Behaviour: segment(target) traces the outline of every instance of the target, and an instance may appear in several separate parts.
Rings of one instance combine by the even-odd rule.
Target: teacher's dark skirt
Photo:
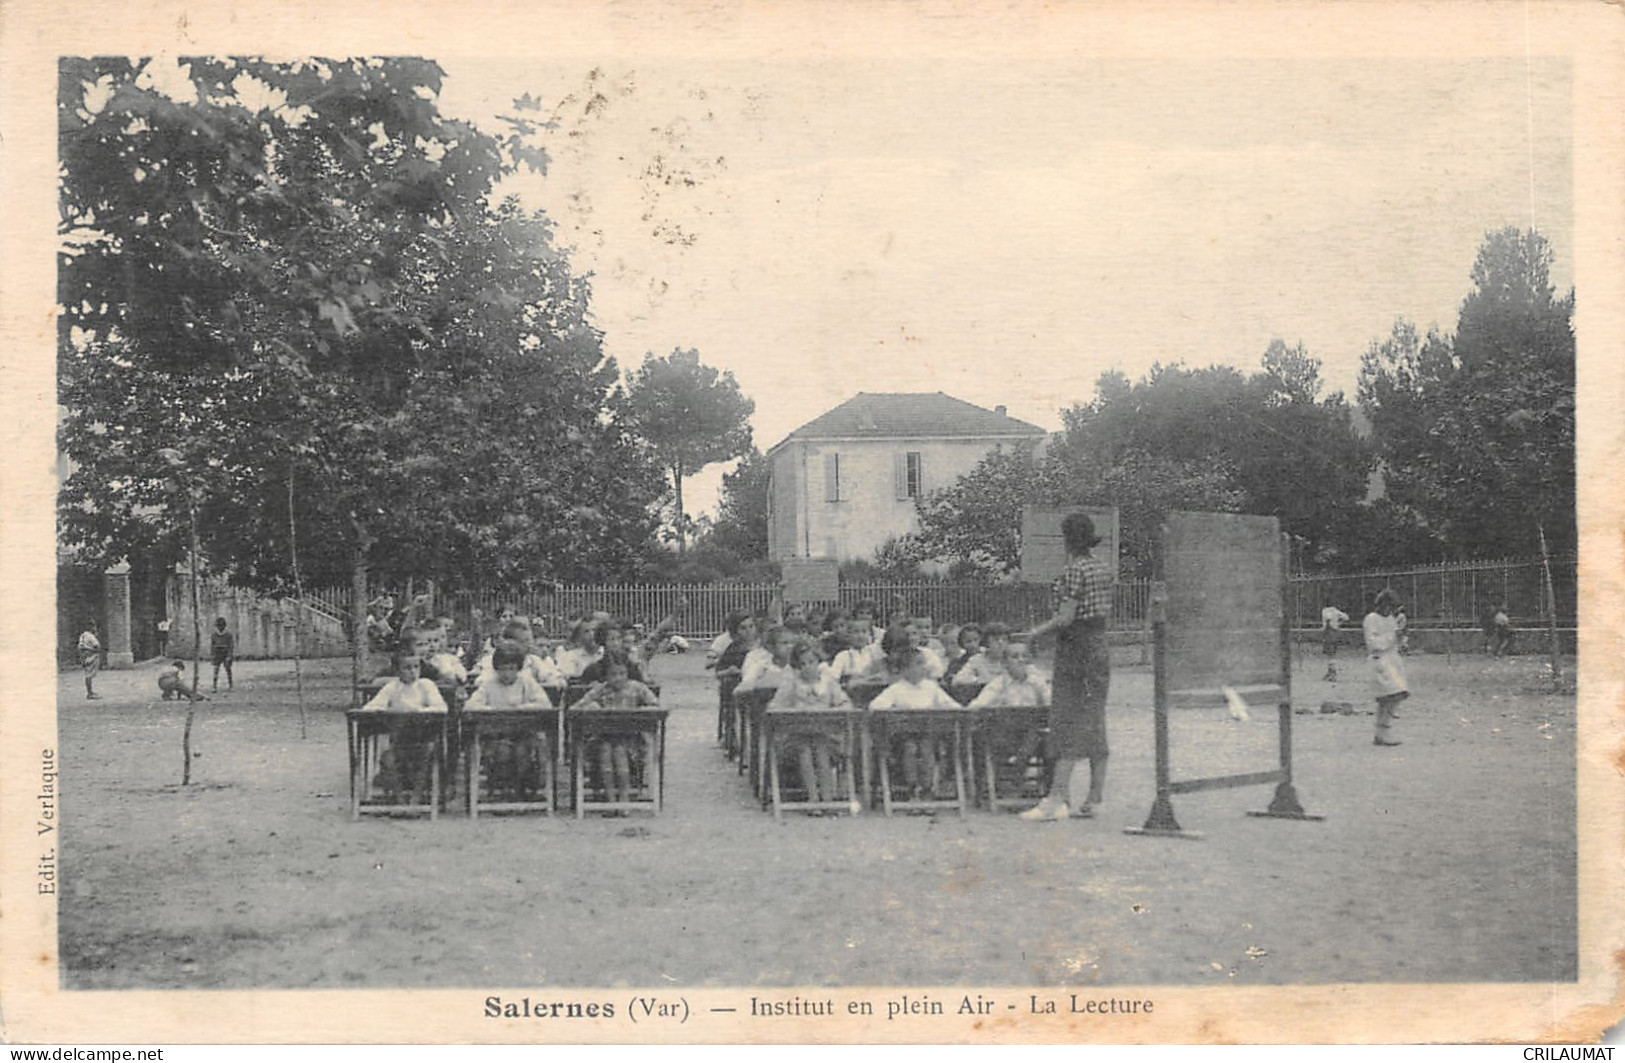
[[[1057,639],[1047,752],[1051,759],[1103,758],[1108,754],[1105,709],[1110,677],[1109,649],[1103,623],[1082,622],[1075,625]]]

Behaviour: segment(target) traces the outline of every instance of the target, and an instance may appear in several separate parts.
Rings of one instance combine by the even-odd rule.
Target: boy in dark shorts
[[[227,621],[221,616],[215,620],[215,629],[211,635],[210,645],[213,668],[213,676],[212,689],[217,692],[220,672],[223,665],[228,682],[228,691],[235,688],[232,672],[232,666],[234,659],[234,637],[227,629]]]

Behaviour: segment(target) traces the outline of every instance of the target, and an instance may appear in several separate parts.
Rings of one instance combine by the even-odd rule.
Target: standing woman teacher
[[[1054,763],[1051,789],[1038,805],[1020,815],[1026,820],[1061,820],[1073,815],[1088,818],[1102,801],[1108,753],[1105,712],[1110,673],[1106,626],[1112,605],[1112,568],[1089,553],[1100,541],[1089,516],[1074,512],[1063,519],[1062,535],[1068,559],[1066,569],[1053,586],[1054,616],[1030,631],[1033,640],[1053,630],[1057,633],[1047,752]],[[1075,806],[1071,799],[1071,777],[1078,760],[1086,758],[1090,765],[1090,784],[1086,802]]]

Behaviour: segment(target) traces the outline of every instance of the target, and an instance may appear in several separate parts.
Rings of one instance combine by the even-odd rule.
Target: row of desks
[[[456,690],[447,689],[449,713],[350,710],[347,714],[352,819],[367,815],[423,814],[435,819],[445,806],[446,774],[461,768],[462,792],[470,819],[483,812],[554,812],[559,808],[560,783],[568,777],[575,814],[643,810],[658,813],[663,809],[666,710],[659,706],[628,708],[461,709]],[[646,741],[648,749],[639,799],[623,801],[587,801],[588,748],[594,741],[617,740]],[[499,787],[497,778],[480,776],[488,752],[504,751],[515,760],[538,748],[544,739],[548,753],[535,764],[536,777],[521,785],[519,775]],[[575,701],[567,691],[561,700],[567,705]]]
[[[849,691],[855,703],[851,708],[769,709],[773,690],[738,691],[731,696],[734,727],[740,739],[735,753],[762,803],[780,817],[784,810],[852,810],[878,805],[888,816],[891,812],[951,808],[963,814],[979,781],[985,789],[986,804],[992,810],[1021,802],[1028,759],[1018,753],[1035,744],[1047,726],[1049,709],[1041,707],[1010,707],[910,709],[871,709],[866,704],[883,688],[855,686]],[[838,743],[846,764],[847,802],[788,799],[780,775],[787,739],[808,735],[825,737]],[[935,792],[899,797],[891,779],[890,755],[897,743],[912,740],[923,742],[946,741],[951,747],[954,797],[939,797]],[[980,689],[961,688],[960,694],[968,703]],[[1017,794],[1009,794],[1012,773]],[[1004,763],[1014,756],[1013,773]]]

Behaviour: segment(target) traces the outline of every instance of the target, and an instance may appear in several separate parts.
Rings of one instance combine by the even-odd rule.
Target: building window
[[[900,501],[918,498],[923,494],[923,462],[921,452],[904,452],[896,454],[895,469],[895,498]]]
[[[845,492],[845,487],[842,482],[840,454],[836,453],[825,454],[825,475],[826,501],[832,503],[843,501],[849,497]]]

